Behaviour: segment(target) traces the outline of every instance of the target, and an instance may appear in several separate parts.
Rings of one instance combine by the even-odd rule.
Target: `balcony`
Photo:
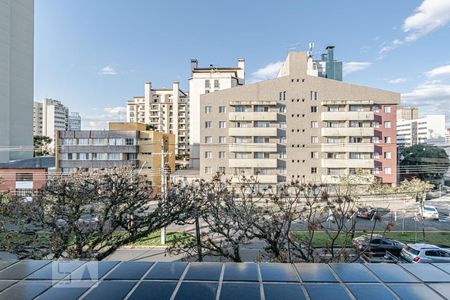
[[[266,101],[262,100],[260,101],[250,100],[248,101],[231,101],[230,104],[232,106],[236,106],[255,105],[266,105],[277,106],[278,102],[276,101],[272,101],[268,100]]]
[[[342,128],[322,128],[321,131],[321,135],[324,136],[334,137],[335,136],[355,136],[355,137],[359,136],[368,137],[368,136],[372,137],[374,134],[374,128],[366,127],[368,128],[361,128],[357,127],[357,128],[344,127]]]
[[[374,120],[374,113],[372,112],[359,112],[347,111],[345,112],[323,112],[321,113],[321,117],[322,121],[336,121],[355,120],[355,121],[362,120]]]
[[[356,184],[370,184],[374,178],[374,176],[372,175],[368,175],[363,178],[359,176],[353,175],[322,175],[322,183],[327,184],[337,184],[341,183],[343,177],[347,178],[352,182]]]
[[[276,137],[277,135],[277,128],[275,127],[265,127],[267,128],[260,127],[262,128],[256,127],[252,127],[248,128],[229,128],[229,135],[232,136],[238,137],[251,136],[257,136]]]
[[[230,112],[229,115],[229,120],[232,121],[277,121],[277,112]]]
[[[322,167],[327,168],[357,168],[372,169],[374,166],[374,160],[372,159],[322,159],[321,164]]]
[[[354,143],[356,144],[322,144],[321,147],[321,151],[324,152],[354,152],[373,153],[374,151],[374,145],[372,144],[361,144],[363,143],[358,144]]]
[[[230,144],[229,149],[230,152],[271,152],[276,153],[277,151],[277,144],[275,143],[246,143],[244,144]]]
[[[232,168],[277,168],[277,159],[229,159],[229,167]]]
[[[254,180],[258,183],[265,184],[274,184],[278,183],[278,177],[275,173],[275,175],[248,175],[247,174],[246,179]],[[240,183],[242,182],[242,178],[237,176],[232,178],[232,183]]]

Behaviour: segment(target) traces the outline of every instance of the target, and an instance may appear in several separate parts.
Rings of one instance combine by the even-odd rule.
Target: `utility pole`
[[[165,146],[164,135],[161,140],[161,191],[164,202],[166,197],[167,192],[167,188],[165,170],[165,159],[164,146]],[[162,245],[166,244],[166,229],[164,226],[161,230],[161,243]]]

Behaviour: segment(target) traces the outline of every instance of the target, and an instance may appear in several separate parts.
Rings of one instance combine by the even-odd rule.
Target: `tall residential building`
[[[201,135],[202,125],[200,119],[204,108],[201,103],[201,95],[235,87],[245,84],[245,59],[238,59],[237,67],[218,67],[210,65],[209,67],[198,67],[198,63],[197,59],[191,59],[191,76],[189,80],[190,116],[190,128],[189,132],[190,144],[190,164],[191,168],[198,169],[200,166],[200,152],[199,148],[201,143]]]
[[[445,121],[445,115],[427,115],[426,117],[418,119],[406,120],[399,120],[397,123],[397,140],[398,146],[403,146],[408,147],[413,145],[425,143],[430,144],[444,144],[447,131]]]
[[[164,167],[172,173],[175,169],[175,162],[174,135],[155,131],[148,131],[146,124],[138,123],[109,123],[109,130],[58,131],[56,143],[56,171],[65,174],[78,170],[93,170],[106,169],[120,167],[130,167],[135,169],[140,174],[148,176],[155,190],[159,191],[161,186],[162,162],[162,147],[164,147]]]
[[[33,137],[33,93],[34,51],[34,0],[0,0],[0,147],[11,151],[0,151],[0,162],[7,162],[11,160],[18,160],[32,157]]]
[[[308,182],[339,183],[342,175],[352,175],[360,172],[373,175],[387,184],[395,185],[397,169],[396,158],[396,109],[401,96],[397,93],[352,84],[316,75],[307,75],[312,73],[313,58],[306,53],[290,51],[277,78],[215,92],[201,96],[200,118],[201,134],[200,177],[210,179],[217,171],[231,176],[234,181],[240,181],[241,175],[256,176],[262,186],[272,185],[294,179]]]
[[[419,119],[419,109],[414,107],[401,107],[397,109],[397,121],[408,120],[414,120]]]
[[[56,132],[60,130],[68,130],[69,114],[69,109],[60,102],[61,101],[50,99],[44,99],[43,102],[34,102],[34,115],[33,119],[34,123],[34,127],[33,131],[34,135],[39,135],[46,136],[54,140],[56,136]]]
[[[189,154],[189,99],[188,94],[181,90],[178,82],[174,82],[171,89],[160,88],[156,89],[152,87],[151,82],[145,83],[145,92],[144,96],[138,96],[127,102],[127,122],[140,122],[148,125],[149,129],[167,133],[173,133],[175,137],[175,153],[181,156],[185,156]]]
[[[77,112],[70,112],[69,116],[68,117],[68,130],[81,130],[81,117],[79,113]]]

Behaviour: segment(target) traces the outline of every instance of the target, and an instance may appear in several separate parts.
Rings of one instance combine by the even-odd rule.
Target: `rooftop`
[[[111,261],[0,261],[0,299],[32,299],[39,296],[39,299],[136,299],[263,299],[268,300],[315,299],[448,299],[450,295],[450,264],[313,264],[239,263],[136,262],[132,261],[119,262]]]

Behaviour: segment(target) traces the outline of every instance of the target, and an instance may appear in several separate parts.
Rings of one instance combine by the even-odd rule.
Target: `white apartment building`
[[[191,168],[198,169],[200,166],[200,151],[201,125],[200,118],[202,113],[201,108],[200,96],[206,94],[221,90],[227,89],[245,84],[245,60],[241,58],[238,60],[237,67],[218,67],[210,65],[209,67],[199,67],[197,59],[191,59],[191,76],[189,80],[190,116],[190,128],[189,132],[190,144],[190,164]]]
[[[0,0],[0,145],[3,149],[11,147],[10,151],[0,151],[0,162],[7,162],[11,160],[18,160],[32,157],[33,133],[33,84],[34,62],[34,0]]]
[[[425,143],[432,144],[441,144],[445,143],[445,136],[447,132],[445,124],[445,115],[427,115],[426,117],[417,119],[407,120],[399,120],[397,123],[397,140],[398,146],[403,146],[408,147],[413,145]]]
[[[77,112],[72,112],[69,114],[68,121],[68,130],[74,131],[78,131],[81,130],[81,117],[79,113]]]
[[[189,98],[187,93],[182,91],[179,86],[179,82],[173,82],[171,89],[167,88],[153,88],[150,81],[145,84],[145,92],[144,96],[137,96],[127,102],[127,122],[137,122],[147,124],[150,130],[154,130],[166,133],[173,133],[175,136],[175,152],[177,155],[184,156],[189,154],[189,127],[190,123],[189,116]]]
[[[43,102],[34,102],[34,115],[33,120],[34,124],[33,132],[35,136],[41,135],[42,136],[46,136],[50,138],[54,141],[56,136],[57,131],[62,130],[64,131],[68,129],[69,109],[60,102],[60,101],[52,99],[44,99]],[[53,141],[51,146],[53,146]]]

